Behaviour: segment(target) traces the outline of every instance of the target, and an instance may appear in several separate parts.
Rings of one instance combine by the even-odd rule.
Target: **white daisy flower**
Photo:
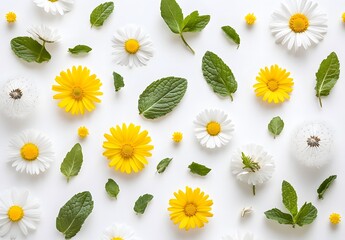
[[[308,123],[297,130],[293,137],[292,142],[292,150],[293,154],[298,161],[304,165],[308,167],[314,167],[319,168],[325,165],[331,158],[331,153],[333,143],[333,139],[332,134],[330,130],[327,126],[322,123]]]
[[[194,122],[195,126],[195,136],[199,141],[201,145],[207,148],[211,148],[212,149],[216,147],[221,147],[224,145],[228,144],[232,137],[233,136],[234,126],[229,118],[227,114],[222,111],[218,110],[209,110],[207,109],[202,112],[198,114]]]
[[[27,117],[31,113],[32,113],[36,106],[38,101],[38,93],[36,85],[31,81],[24,78],[16,78],[7,81],[0,90],[0,108],[3,112],[3,113],[12,118],[23,118]]]
[[[253,234],[249,233],[244,233],[246,234],[242,235],[239,234],[231,236],[227,235],[222,237],[222,240],[254,240],[254,238]]]
[[[327,32],[327,15],[319,11],[317,3],[307,0],[286,0],[285,3],[282,3],[281,8],[272,14],[272,20],[270,25],[271,33],[275,36],[276,42],[287,46],[288,50],[294,49],[296,51],[301,48],[308,49],[311,45],[316,44],[322,40]]]
[[[113,225],[107,228],[103,234],[101,240],[138,240],[138,238],[136,238],[133,230],[129,226],[121,224],[113,224]]]
[[[275,165],[272,156],[265,152],[262,146],[251,144],[243,147],[244,148],[239,149],[233,154],[231,162],[231,170],[238,180],[239,180],[253,186],[253,193],[255,196],[255,186],[263,183],[271,179],[275,169]]]
[[[45,12],[50,13],[54,15],[56,15],[56,13],[59,13],[60,15],[64,15],[64,13],[68,12],[71,10],[73,3],[74,5],[74,0],[33,0],[33,1],[38,7],[43,8]]]
[[[10,236],[10,239],[18,239],[17,231],[18,227],[22,233],[26,236],[30,230],[35,230],[37,225],[40,220],[40,206],[38,202],[30,196],[29,191],[24,191],[13,190],[3,193],[0,197],[0,237]]]
[[[51,43],[58,42],[61,38],[57,29],[41,24],[41,25],[31,27],[28,31],[33,37],[38,39],[46,43]]]
[[[115,60],[117,64],[131,67],[136,66],[142,66],[147,65],[147,63],[153,55],[153,47],[149,34],[144,33],[142,29],[138,27],[133,25],[129,25],[117,31],[113,38],[113,46],[115,50],[113,54],[115,55]]]
[[[51,163],[54,159],[54,153],[52,149],[52,145],[50,140],[44,135],[34,130],[26,130],[16,136],[10,140],[10,146],[9,161],[15,169],[19,172],[25,172],[32,175],[36,174],[37,175],[43,172],[49,168]]]

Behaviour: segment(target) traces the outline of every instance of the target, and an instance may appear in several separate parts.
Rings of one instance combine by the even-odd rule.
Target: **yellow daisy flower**
[[[267,101],[269,103],[273,102],[276,104],[286,101],[285,100],[290,98],[289,94],[292,92],[292,87],[294,84],[292,78],[289,78],[291,72],[288,72],[284,69],[281,68],[277,65],[273,65],[269,68],[265,66],[265,69],[260,69],[259,75],[256,78],[257,83],[253,86],[255,89],[256,96],[262,96],[263,101]]]
[[[110,160],[109,165],[111,167],[122,172],[129,174],[133,171],[138,172],[142,170],[148,162],[146,158],[152,155],[150,152],[154,147],[153,145],[149,145],[151,139],[148,135],[147,130],[140,132],[140,126],[136,126],[132,123],[128,126],[122,123],[122,129],[119,125],[110,129],[110,134],[103,134],[107,141],[103,141],[103,148],[105,148],[103,155]]]
[[[85,126],[82,126],[78,128],[78,136],[81,138],[85,138],[89,135],[89,131],[88,130]]]
[[[15,22],[17,17],[15,13],[13,12],[8,12],[6,15],[6,19],[8,23],[14,23]]]
[[[245,20],[248,25],[252,25],[254,24],[256,20],[256,15],[255,17],[254,13],[249,13],[245,16]]]
[[[68,69],[67,72],[63,71],[54,80],[60,85],[53,85],[52,90],[59,93],[55,95],[52,98],[60,100],[58,106],[61,108],[65,108],[65,112],[69,112],[73,115],[85,114],[85,109],[90,112],[95,109],[95,102],[100,104],[101,100],[96,97],[104,94],[99,91],[102,84],[95,74],[90,75],[90,71],[88,68],[80,66],[73,66],[72,70]]]
[[[208,222],[208,217],[212,217],[214,215],[210,212],[212,209],[213,201],[208,199],[210,195],[207,195],[198,188],[193,190],[189,187],[186,187],[186,191],[184,192],[180,190],[174,193],[175,198],[169,200],[170,207],[167,209],[171,212],[170,214],[170,218],[175,224],[179,224],[179,228],[182,229],[188,230],[192,228],[200,228],[204,226],[204,224]]]
[[[181,142],[183,138],[183,134],[180,132],[174,132],[172,136],[172,140],[177,143]]]
[[[329,219],[332,224],[337,224],[341,222],[341,215],[337,213],[332,213],[331,215],[330,213]]]

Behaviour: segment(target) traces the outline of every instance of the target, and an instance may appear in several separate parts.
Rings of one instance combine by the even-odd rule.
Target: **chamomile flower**
[[[44,42],[45,43],[52,43],[57,42],[59,41],[61,37],[59,34],[58,30],[54,28],[42,24],[40,25],[31,27],[28,31],[33,37],[38,39]]]
[[[255,196],[255,186],[263,183],[271,179],[275,169],[275,165],[272,156],[265,151],[262,146],[251,144],[243,147],[244,148],[239,149],[233,154],[231,162],[231,170],[238,180],[239,180],[253,186],[253,193]]]
[[[309,0],[286,0],[285,3],[282,3],[281,8],[273,13],[270,28],[272,33],[275,37],[277,43],[287,46],[288,50],[294,49],[296,51],[301,48],[307,49],[314,44],[319,43],[327,32],[327,15],[319,11],[317,3]]]
[[[51,13],[52,15],[56,15],[57,13],[61,15],[63,15],[71,10],[73,3],[74,5],[74,0],[33,0],[33,1],[38,7],[43,8],[46,13]]]
[[[25,130],[10,140],[10,144],[9,161],[14,168],[19,172],[25,172],[32,175],[36,174],[37,175],[43,172],[49,168],[54,159],[54,153],[52,149],[52,143],[45,135],[34,130]]]
[[[223,239],[220,240],[254,240],[254,236],[250,233],[245,233],[247,234],[241,235],[239,234],[231,236],[228,235],[221,238]]]
[[[139,240],[137,239],[139,238],[135,237],[135,234],[132,228],[126,225],[122,224],[113,224],[113,225],[107,228],[103,234],[101,240]]]
[[[3,237],[7,236],[11,236],[10,240],[11,239],[18,239],[20,234],[15,230],[20,230],[23,235],[28,235],[30,231],[35,230],[40,220],[40,206],[37,201],[30,195],[29,191],[24,191],[12,190],[4,193],[0,196],[0,236]]]
[[[4,114],[12,118],[23,118],[27,117],[31,113],[32,113],[36,106],[38,101],[38,93],[36,85],[33,82],[21,77],[20,78],[16,78],[9,80],[4,84],[0,90],[0,108]]]
[[[5,17],[6,17],[6,21],[9,23],[14,23],[16,21],[17,17],[17,15],[13,12],[8,12]]]
[[[211,148],[221,147],[224,145],[228,144],[232,137],[234,129],[234,126],[229,118],[227,114],[222,111],[218,110],[208,110],[208,109],[198,114],[194,122],[195,128],[195,136],[199,141],[201,145],[207,148]]]
[[[322,123],[308,123],[297,130],[292,139],[292,150],[293,154],[298,161],[302,164],[308,167],[314,167],[319,168],[325,165],[331,158],[331,152],[333,143],[333,139],[332,134],[330,130],[327,126]]]
[[[131,67],[136,66],[140,66],[147,65],[148,62],[153,55],[153,46],[149,35],[145,33],[142,29],[136,26],[130,25],[118,30],[115,34],[113,38],[113,43],[115,60],[117,64]]]

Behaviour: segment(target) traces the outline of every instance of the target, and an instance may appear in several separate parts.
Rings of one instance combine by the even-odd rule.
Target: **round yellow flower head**
[[[183,134],[180,132],[174,132],[172,136],[172,140],[177,143],[181,142],[183,138]]]
[[[6,19],[8,23],[14,23],[15,22],[17,17],[15,13],[13,12],[8,12],[6,15]]]
[[[345,11],[342,15],[342,20],[345,24]]]
[[[88,130],[85,126],[82,126],[78,128],[78,134],[80,138],[84,138],[88,136],[89,135],[89,131]]]
[[[332,224],[337,224],[341,222],[341,215],[337,213],[332,213],[331,215],[330,213],[329,219]]]
[[[256,20],[256,15],[255,17],[254,13],[249,13],[245,16],[245,20],[248,25],[252,25],[254,24]]]

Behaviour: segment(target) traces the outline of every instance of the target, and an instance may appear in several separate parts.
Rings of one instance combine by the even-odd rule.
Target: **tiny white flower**
[[[33,0],[33,1],[38,7],[43,8],[46,13],[50,13],[55,16],[58,12],[60,15],[64,15],[64,13],[68,12],[71,10],[73,3],[74,5],[74,0]]]
[[[136,238],[134,232],[131,227],[128,226],[123,224],[113,224],[113,225],[107,228],[103,234],[101,240],[138,240],[138,238]]]
[[[47,43],[51,43],[58,42],[61,38],[61,37],[57,29],[41,24],[41,25],[31,27],[28,31],[33,37]]]
[[[201,145],[207,148],[218,148],[223,146],[229,143],[232,138],[234,130],[234,126],[231,119],[229,119],[228,115],[222,111],[218,110],[209,110],[207,109],[202,112],[198,114],[194,122],[195,128],[195,136],[199,141]]]
[[[308,167],[314,167],[319,168],[323,166],[328,163],[332,156],[331,153],[333,143],[333,139],[332,134],[330,130],[327,126],[322,123],[308,123],[297,130],[292,139],[292,150],[293,154],[298,161],[302,164]]]
[[[222,237],[222,240],[254,240],[254,238],[253,234],[249,233],[245,233],[244,235],[238,234],[232,236],[228,235]]]
[[[32,113],[36,106],[38,101],[38,93],[36,85],[31,81],[24,78],[16,78],[7,81],[0,90],[0,110],[6,115],[12,118],[23,118],[27,117],[31,113]]]
[[[241,217],[245,217],[247,215],[252,213],[253,212],[253,208],[250,206],[248,207],[244,207],[241,212]]]
[[[113,43],[115,60],[117,64],[131,67],[136,66],[142,66],[147,65],[148,62],[153,55],[153,45],[151,41],[150,36],[144,32],[141,28],[133,25],[130,25],[118,30],[115,34],[113,38]]]

